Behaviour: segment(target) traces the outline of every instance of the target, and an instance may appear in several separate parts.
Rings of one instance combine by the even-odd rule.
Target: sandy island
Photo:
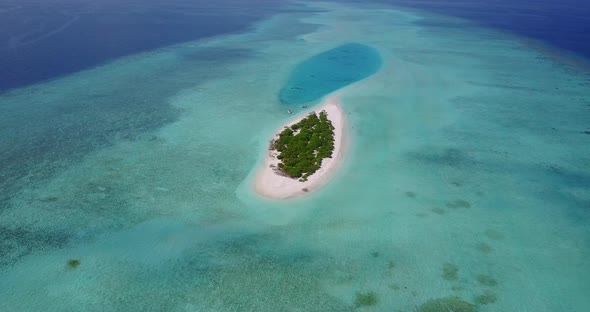
[[[254,188],[256,192],[264,197],[275,199],[282,199],[300,196],[317,189],[328,181],[342,161],[342,153],[346,140],[346,124],[345,115],[340,105],[340,102],[337,96],[330,96],[324,100],[324,103],[312,110],[318,112],[325,111],[334,128],[334,149],[332,154],[332,158],[323,158],[321,167],[313,175],[309,176],[307,181],[301,182],[297,179],[281,175],[276,172],[276,167],[280,161],[276,157],[279,153],[274,150],[269,150],[262,167],[257,173],[254,182]],[[308,112],[300,117],[288,123],[284,126],[291,126],[306,117]],[[275,135],[277,138],[283,127]]]

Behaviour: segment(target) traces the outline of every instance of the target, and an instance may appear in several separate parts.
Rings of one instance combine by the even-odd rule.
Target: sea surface
[[[567,50],[566,57],[590,58],[590,2],[583,0],[567,0],[563,1],[547,0],[492,0],[488,1],[472,0],[446,0],[442,1],[426,0],[375,0],[371,2],[378,2],[413,8],[436,13],[464,18],[476,24],[491,27],[522,36],[521,40],[532,41],[536,44],[550,49],[554,48],[561,49],[555,54],[563,54]],[[428,21],[431,26],[448,27],[461,27],[465,25],[439,21]],[[355,2],[366,3],[365,1],[347,0]]]
[[[286,2],[281,0],[250,0],[246,2],[237,0],[226,0],[213,2],[202,0],[175,0],[169,1],[147,0],[102,1],[86,0],[57,0],[47,1],[25,0],[3,0],[0,5],[0,93],[6,90],[63,76],[109,62],[120,57],[174,44],[248,29],[255,22],[273,13]],[[216,57],[227,58],[232,56],[220,52]]]
[[[378,51],[371,47],[362,44],[354,43],[347,43],[316,55],[295,66],[285,84],[279,91],[279,97],[281,102],[288,105],[293,104],[304,104],[318,100],[333,92],[351,84],[362,80],[375,73],[380,68],[381,60]]]
[[[46,4],[16,1],[0,3],[1,28],[0,78],[0,311],[404,311],[408,312],[487,311],[587,311],[590,307],[590,76],[587,64],[586,4],[578,1],[513,3],[501,0],[478,3],[466,1],[430,2],[259,2],[264,9],[228,0],[212,5],[197,1],[90,2],[63,0]],[[340,95],[349,125],[350,143],[342,168],[325,188],[296,200],[268,201],[253,193],[252,181],[276,129],[291,119],[286,109],[304,104],[311,109],[334,90]],[[303,85],[294,99],[285,101],[280,91]],[[327,67],[338,84],[317,84]],[[348,46],[359,53],[342,57]]]

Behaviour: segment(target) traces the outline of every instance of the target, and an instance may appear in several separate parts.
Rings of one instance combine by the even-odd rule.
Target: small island
[[[299,182],[304,182],[321,167],[323,158],[331,158],[334,147],[334,128],[331,122],[327,117],[326,111],[321,111],[319,116],[314,111],[300,121],[289,127],[288,126],[279,134],[278,139],[271,141],[271,150],[275,150],[280,153],[277,157],[280,161],[277,169],[282,173],[294,178],[299,178]]]
[[[296,119],[283,127],[271,140],[266,158],[263,167],[258,171],[254,183],[254,188],[257,193],[267,198],[278,199],[300,196],[316,189],[327,182],[342,160],[341,152],[345,141],[344,113],[336,96],[331,96],[322,103],[319,108]]]

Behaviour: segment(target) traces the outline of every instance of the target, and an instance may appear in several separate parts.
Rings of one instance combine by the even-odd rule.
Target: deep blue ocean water
[[[218,1],[213,4],[204,0],[192,1],[116,1],[98,2],[83,0],[64,0],[47,2],[7,0],[0,3],[0,92],[54,78],[101,64],[122,56],[149,50],[177,43],[246,29],[256,21],[275,12],[285,5],[286,1],[259,0],[246,2],[231,0]],[[506,0],[484,1],[464,1],[454,0],[442,1],[374,0],[380,2],[418,8],[428,11],[467,18],[476,22],[539,40],[551,46],[566,50],[590,58],[590,2],[581,0],[553,1],[512,1]]]
[[[349,43],[334,48],[319,54],[297,65],[285,85],[280,91],[279,95],[280,101],[284,104],[301,104],[314,101],[334,91],[361,80],[373,74],[379,69],[381,61],[378,51],[371,47],[362,44],[354,43]]]
[[[200,0],[192,1],[179,0],[167,1],[109,1],[65,0],[53,1],[9,0],[0,2],[0,93],[8,89],[19,87],[62,76],[98,65],[120,57],[178,43],[231,32],[243,31],[259,20],[275,11],[284,1],[261,0],[247,1],[228,0],[212,2]]]
[[[478,23],[540,41],[549,46],[565,50],[586,58],[590,58],[590,1],[580,0],[566,0],[562,1],[554,0],[493,0],[489,1],[471,0],[444,0],[440,1],[426,0],[377,0],[373,1],[421,9],[426,11],[465,18]]]

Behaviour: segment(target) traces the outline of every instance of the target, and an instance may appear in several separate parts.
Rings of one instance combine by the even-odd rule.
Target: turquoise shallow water
[[[326,95],[348,85],[366,78],[377,71],[380,68],[381,60],[377,50],[365,45],[356,43],[347,43],[313,56],[298,65],[293,69],[291,74],[285,85],[281,89],[279,93],[280,101],[285,104],[299,104],[311,102],[317,100]]]
[[[0,169],[13,183],[3,184],[0,217],[0,311],[354,311],[412,311],[430,299],[456,296],[477,305],[477,311],[585,311],[590,304],[590,171],[588,124],[590,94],[589,73],[533,49],[514,37],[475,26],[448,28],[436,27],[449,22],[461,25],[464,21],[385,7],[361,8],[324,3],[311,5],[323,13],[278,15],[263,22],[250,32],[177,46],[127,58],[59,80],[14,91],[0,98],[1,107],[12,107],[11,115],[2,115],[2,138],[31,155]],[[378,73],[339,90],[350,127],[351,143],[343,168],[324,189],[299,200],[277,202],[260,199],[252,191],[252,177],[274,131],[289,119],[278,94],[297,66],[326,51],[354,41],[378,50],[382,64]],[[120,102],[133,101],[135,110],[124,114],[108,104],[107,96]],[[355,296],[372,292],[377,300],[373,307],[358,307]],[[70,136],[82,115],[94,130]],[[230,60],[202,56],[219,50],[234,56]],[[111,132],[102,131],[100,119],[118,121]],[[81,260],[76,269],[66,267],[69,259]],[[53,140],[61,145],[35,144]],[[107,144],[96,133],[106,133]],[[24,123],[7,123],[17,117]],[[43,111],[56,112],[51,119]],[[19,137],[7,134],[21,130]]]

